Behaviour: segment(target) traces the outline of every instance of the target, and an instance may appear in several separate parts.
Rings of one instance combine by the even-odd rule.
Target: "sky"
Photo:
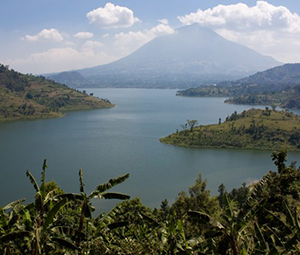
[[[266,56],[270,56],[283,63],[300,63],[300,1],[294,0],[279,1],[275,0],[262,1],[206,0],[120,0],[116,1],[84,0],[0,0],[0,37],[1,41],[0,54],[0,63],[7,65],[16,70],[25,73],[41,74],[73,70],[106,64],[126,56],[156,37],[176,33],[177,28],[196,23],[213,30],[227,39],[246,46]]]

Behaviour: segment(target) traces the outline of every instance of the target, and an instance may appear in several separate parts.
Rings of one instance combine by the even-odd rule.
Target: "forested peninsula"
[[[222,148],[253,149],[274,150],[284,148],[288,150],[295,151],[300,150],[300,116],[299,116],[288,111],[280,111],[272,110],[267,107],[263,110],[259,109],[250,109],[239,114],[235,112],[222,123],[220,118],[217,124],[196,126],[197,122],[196,120],[188,120],[186,124],[182,125],[183,130],[177,132],[159,140],[163,143],[170,144],[178,146],[191,147]]]
[[[62,84],[57,83],[42,76],[36,76],[29,74],[22,74],[13,70],[9,70],[8,66],[0,65],[0,121],[24,119],[33,119],[57,117],[63,116],[66,111],[114,107],[114,105],[107,99],[100,99],[70,88]]]

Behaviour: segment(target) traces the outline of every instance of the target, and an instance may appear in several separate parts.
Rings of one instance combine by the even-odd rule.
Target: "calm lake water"
[[[87,191],[90,192],[99,184],[125,173],[130,173],[130,177],[127,181],[112,190],[127,193],[133,198],[139,196],[144,204],[151,207],[159,207],[161,201],[166,198],[172,203],[180,191],[187,190],[194,182],[200,171],[208,183],[208,187],[213,194],[217,194],[218,186],[223,182],[228,190],[260,178],[271,169],[275,170],[270,155],[270,151],[237,150],[231,149],[193,149],[176,147],[159,143],[158,139],[176,131],[188,119],[197,119],[200,124],[217,123],[219,118],[223,120],[234,111],[240,112],[252,106],[247,106],[223,104],[224,98],[187,98],[175,96],[176,90],[118,89],[90,89],[86,90],[102,98],[108,98],[118,106],[110,109],[83,111],[68,113],[64,118],[30,121],[20,121],[0,124],[0,157],[1,167],[0,192],[1,196],[0,205],[2,206],[14,200],[25,197],[29,201],[33,200],[34,190],[25,173],[27,169],[31,171],[39,182],[43,159],[47,158],[48,166],[46,175],[47,181],[54,180],[67,192],[79,192],[78,170],[82,167]],[[105,210],[112,205],[110,201],[94,201],[98,211]],[[298,161],[300,153],[288,153],[289,161]]]

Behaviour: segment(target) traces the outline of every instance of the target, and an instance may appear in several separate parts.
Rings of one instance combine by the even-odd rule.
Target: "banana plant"
[[[256,243],[259,244],[264,240],[268,239],[269,244],[271,252],[270,254],[299,254],[300,250],[300,226],[298,214],[296,209],[292,212],[286,202],[283,202],[284,211],[279,214],[275,212],[269,211],[268,209],[264,209],[269,216],[273,219],[273,223],[277,223],[274,225],[265,223],[261,227],[257,226],[257,228],[260,232]]]
[[[80,189],[80,193],[68,193],[57,196],[62,199],[67,199],[76,203],[80,203],[80,214],[78,226],[78,232],[83,234],[84,223],[86,220],[86,233],[88,234],[88,230],[89,222],[92,218],[92,212],[96,209],[92,205],[91,201],[93,198],[106,199],[118,199],[125,200],[130,198],[130,196],[126,194],[114,192],[108,192],[106,191],[123,182],[128,178],[129,178],[129,174],[126,174],[113,179],[111,179],[107,182],[103,184],[98,185],[88,196],[85,191],[85,185],[83,179],[83,173],[81,168],[79,174]],[[85,247],[89,242],[89,237],[86,237],[87,242],[84,243]],[[81,244],[81,239],[78,239],[77,244],[79,247]]]
[[[57,249],[62,246],[68,249],[75,250],[80,249],[69,239],[64,237],[57,234],[57,226],[55,226],[55,222],[57,214],[69,203],[67,198],[59,198],[57,194],[60,192],[57,189],[47,190],[47,184],[45,180],[46,170],[47,167],[46,160],[44,160],[41,176],[41,185],[39,186],[33,175],[28,171],[26,173],[32,184],[36,192],[34,204],[28,206],[22,211],[23,219],[30,223],[31,229],[32,241],[30,245],[30,250],[32,255],[37,255],[42,254],[49,250]]]
[[[22,240],[30,235],[30,232],[26,230],[22,224],[20,224],[20,217],[19,213],[23,206],[24,199],[19,199],[21,200],[14,201],[10,203],[2,208],[0,208],[0,251],[4,254],[18,254],[18,246],[20,246],[16,240]]]
[[[248,254],[252,248],[247,245],[253,243],[251,240],[252,238],[253,217],[243,215],[243,213],[237,209],[235,207],[232,201],[229,200],[227,194],[225,194],[225,207],[224,212],[220,216],[216,217],[200,211],[189,211],[188,215],[199,220],[197,221],[204,225],[206,230],[205,235],[208,238],[203,241],[214,239],[212,240],[218,240],[212,244],[211,243],[211,250],[217,250],[218,242],[225,242],[229,244],[228,249],[235,255]],[[204,246],[210,247],[210,245],[206,242]]]

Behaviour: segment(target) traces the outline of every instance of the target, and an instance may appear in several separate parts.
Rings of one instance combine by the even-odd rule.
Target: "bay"
[[[276,170],[270,158],[271,151],[242,150],[226,149],[209,149],[181,148],[159,143],[159,138],[174,132],[189,119],[196,119],[201,124],[218,123],[219,118],[223,120],[234,111],[240,112],[253,106],[223,104],[225,98],[195,98],[175,97],[176,90],[122,89],[87,89],[87,93],[92,93],[101,98],[107,98],[117,105],[114,108],[74,112],[69,113],[63,118],[29,121],[18,121],[0,124],[0,157],[1,167],[0,192],[1,196],[0,206],[24,197],[29,201],[33,200],[34,190],[25,173],[29,169],[39,181],[43,160],[47,159],[48,168],[46,176],[47,181],[54,180],[67,192],[79,192],[78,170],[82,167],[87,191],[91,192],[97,185],[110,179],[129,172],[131,177],[123,183],[114,188],[114,191],[127,193],[133,198],[139,196],[144,204],[151,207],[159,207],[161,201],[166,198],[173,203],[178,193],[183,190],[187,191],[201,172],[204,179],[208,179],[208,187],[213,194],[217,194],[218,186],[223,182],[228,190],[240,187],[243,182],[249,183],[259,179],[271,169]],[[105,201],[95,203],[98,211],[107,210],[113,203]],[[300,155],[297,151],[288,153],[289,162],[298,160]]]

